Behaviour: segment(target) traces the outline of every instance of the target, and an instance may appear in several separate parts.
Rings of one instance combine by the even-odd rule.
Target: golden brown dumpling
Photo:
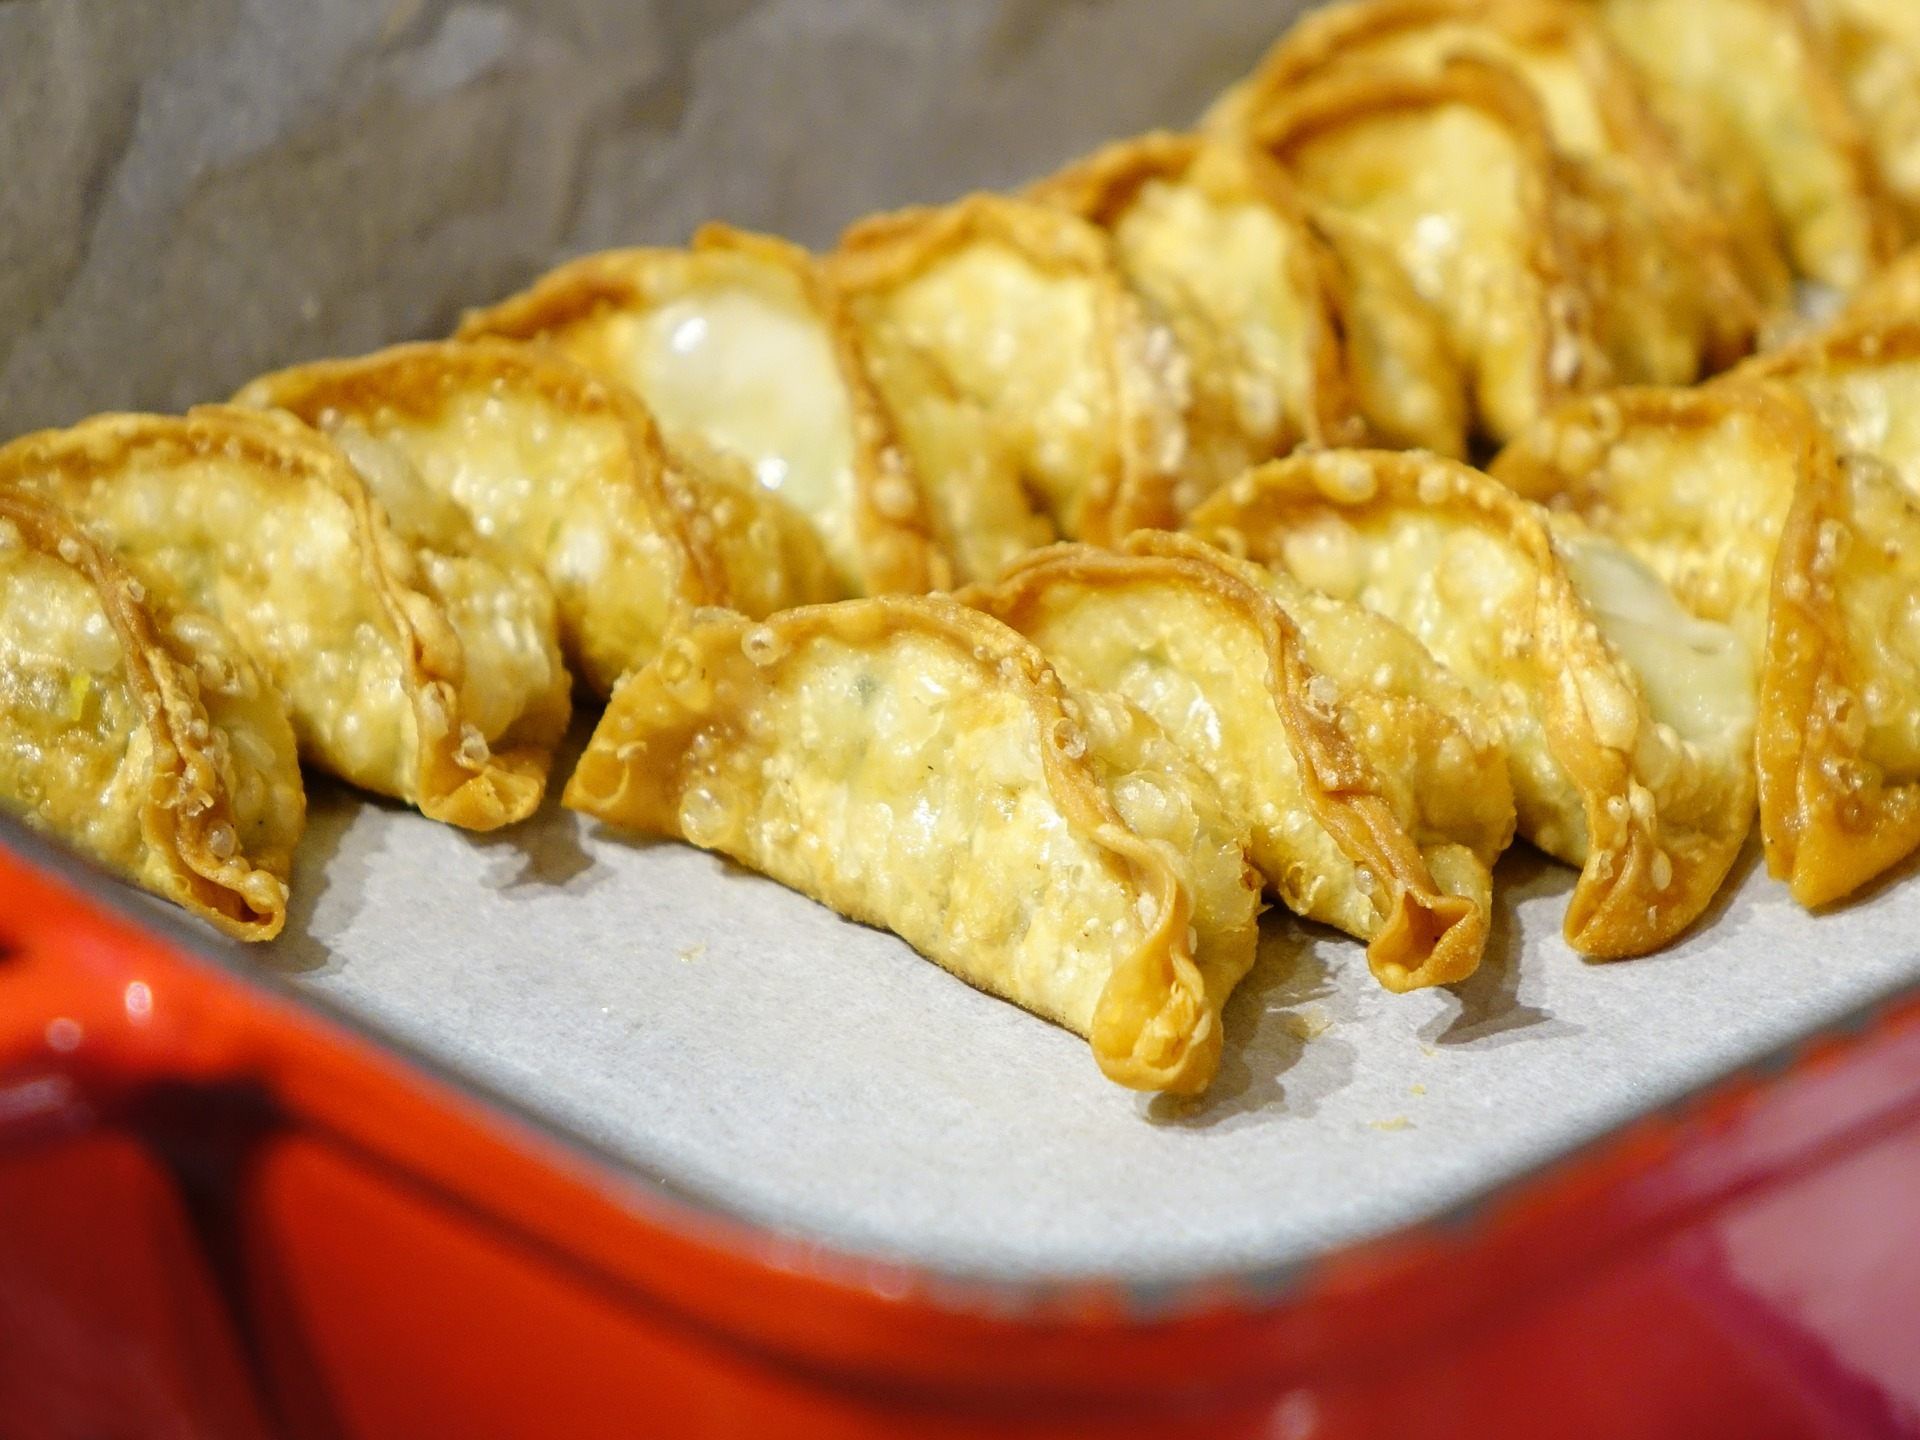
[[[1701,173],[1723,186],[1730,199],[1749,192],[1766,196],[1776,240],[1799,275],[1849,291],[1891,256],[1900,236],[1897,217],[1877,174],[1862,127],[1797,0],[1593,0],[1609,32],[1643,75],[1652,100]]]
[[[1903,251],[1859,288],[1851,298],[1839,323],[1839,329],[1854,326],[1869,327],[1905,320],[1920,320],[1920,244]]]
[[[281,702],[222,629],[202,614],[159,612],[135,579],[73,522],[40,500],[0,487],[0,807],[242,940],[270,940],[285,924],[292,855],[304,825],[305,801],[291,729]]]
[[[1780,381],[1794,388],[1812,404],[1842,453],[1870,455],[1887,465],[1912,493],[1920,496],[1920,315],[1883,322],[1848,323],[1754,359],[1735,372],[1740,379]]]
[[[1035,552],[992,586],[970,588],[958,597],[1010,625],[1038,645],[1072,688],[1118,693],[1153,717],[1217,783],[1226,802],[1251,830],[1251,859],[1288,908],[1368,940],[1371,969],[1393,991],[1459,981],[1478,966],[1490,923],[1490,864],[1511,837],[1514,818],[1502,747],[1490,716],[1405,633],[1373,615],[1314,596],[1280,596],[1295,587],[1186,536],[1143,530],[1115,553],[1070,544]],[[1344,674],[1317,669],[1304,630],[1312,628]]]
[[[1156,133],[1112,145],[1033,188],[1031,198],[1064,207],[1109,233],[1127,281],[1176,335],[1188,365],[1187,452],[1175,502],[1182,513],[1255,462],[1285,454],[1299,444],[1359,444],[1365,429],[1348,375],[1340,273],[1284,173],[1259,151],[1234,140]]]
[[[1604,384],[1613,374],[1581,265],[1564,176],[1533,95],[1509,71],[1455,58],[1437,76],[1363,68],[1339,69],[1289,92],[1257,117],[1251,136],[1281,160],[1313,202],[1372,232],[1392,253],[1416,291],[1441,314],[1449,341],[1469,377],[1477,430],[1496,440],[1516,433],[1564,396]]]
[[[1244,859],[1245,830],[1228,817],[1212,786],[1149,719],[1114,695],[1069,691],[1038,651],[1008,629],[945,598],[878,598],[789,611],[758,624],[723,612],[705,612],[652,663],[623,680],[566,790],[566,804],[613,824],[713,848],[855,919],[889,929],[957,976],[1088,1037],[1105,1074],[1132,1088],[1192,1093],[1205,1089],[1219,1061],[1221,1004],[1253,962],[1259,884]]]
[[[631,394],[551,350],[493,340],[404,345],[356,359],[316,362],[255,380],[236,397],[238,403],[284,409],[353,448],[364,435],[397,450],[429,488],[459,504],[479,530],[541,570],[554,590],[565,651],[592,688],[605,695],[624,671],[651,658],[674,621],[702,604],[727,606],[752,615],[838,597],[841,585],[820,545],[796,513],[720,456],[705,452],[669,462],[647,410]]]
[[[628,249],[591,255],[557,268],[519,296],[466,316],[458,335],[543,342],[635,391],[651,411],[676,458],[693,449],[737,457],[761,485],[812,523],[846,594],[920,591],[946,582],[945,568],[929,541],[930,521],[919,486],[868,383],[860,349],[837,293],[808,253],[774,238],[709,224],[683,249]]]
[[[1366,226],[1323,210],[1314,219],[1341,276],[1349,359],[1356,398],[1374,440],[1391,448],[1421,449],[1452,458],[1467,457],[1470,410],[1468,376],[1449,339],[1440,311],[1419,295],[1388,242]]]
[[[1570,406],[1497,459],[1495,476],[1578,515],[1646,560],[1695,614],[1728,623],[1742,634],[1760,670],[1758,757],[1761,828],[1770,868],[1809,907],[1839,899],[1905,857],[1920,841],[1920,648],[1907,618],[1913,594],[1920,593],[1920,513],[1879,461],[1862,455],[1843,465],[1810,406],[1780,386],[1728,381],[1696,390],[1618,392]]]
[[[1909,234],[1920,224],[1920,7],[1907,0],[1806,0],[1806,7],[1866,133],[1882,181],[1902,211]]]
[[[1176,481],[1184,461],[1185,374],[1178,343],[1166,325],[1149,322],[1103,231],[1053,206],[978,194],[951,205],[871,217],[849,230],[832,262],[862,336],[875,382],[933,499],[943,542],[961,580],[990,578],[1026,548],[1061,537],[1104,543],[1138,527],[1174,524]]]
[[[1748,654],[1730,629],[1688,616],[1654,575],[1619,547],[1594,536],[1552,536],[1545,513],[1476,470],[1430,457],[1382,452],[1329,452],[1270,463],[1229,486],[1192,518],[1193,531],[1258,561],[1283,567],[1315,590],[1359,602],[1402,624],[1481,698],[1504,728],[1520,834],[1582,871],[1564,923],[1569,943],[1593,956],[1633,956],[1667,943],[1699,917],[1724,879],[1753,823],[1754,679]]]
[[[1526,83],[1542,107],[1556,149],[1575,166],[1591,169],[1602,188],[1619,187],[1632,196],[1627,208],[1658,228],[1658,235],[1627,238],[1673,272],[1667,309],[1685,309],[1709,368],[1720,368],[1748,347],[1763,308],[1788,305],[1790,277],[1768,237],[1751,255],[1741,255],[1734,228],[1716,212],[1702,184],[1655,115],[1637,76],[1588,9],[1559,0],[1350,0],[1311,11],[1275,44],[1248,78],[1225,93],[1209,117],[1217,128],[1243,129],[1301,85],[1337,66],[1370,65],[1435,72],[1454,56],[1473,56],[1507,68]],[[1639,372],[1652,379],[1657,366],[1644,366]]]
[[[569,712],[570,681],[560,658],[552,595],[538,574],[480,540],[456,507],[425,485],[390,451],[363,473],[331,442],[287,415],[210,405],[182,417],[111,415],[21,438],[0,450],[0,481],[53,500],[101,537],[163,605],[213,614],[263,669],[286,701],[303,757],[364,788],[406,799],[432,818],[487,830],[526,816],[536,807]]]

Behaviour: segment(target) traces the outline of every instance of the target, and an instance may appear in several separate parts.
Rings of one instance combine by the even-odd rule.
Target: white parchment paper
[[[1604,968],[1580,962],[1557,938],[1571,874],[1523,851],[1500,868],[1500,923],[1484,971],[1459,990],[1393,997],[1372,984],[1355,943],[1276,917],[1257,970],[1231,1002],[1221,1080],[1202,1104],[1143,1100],[1102,1080],[1083,1042],[956,982],[897,943],[697,851],[616,837],[557,809],[496,838],[468,836],[316,780],[289,934],[264,959],[375,1024],[515,1094],[652,1173],[776,1227],[831,1243],[977,1273],[1160,1276],[1284,1262],[1430,1212],[1920,975],[1920,885],[1896,882],[1833,916],[1807,917],[1752,862],[1707,929],[1662,955]],[[706,217],[775,229],[818,245],[863,211],[1024,180],[1118,134],[1188,120],[1298,8],[1283,0],[516,0],[512,3],[312,0],[0,0],[0,434],[113,408],[173,408],[222,395],[260,369],[446,330],[460,307],[496,298],[560,256],[611,243],[675,242]]]

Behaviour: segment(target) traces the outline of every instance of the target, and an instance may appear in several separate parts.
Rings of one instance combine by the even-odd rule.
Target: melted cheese
[[[1578,515],[1592,528],[1627,547],[1694,615],[1733,626],[1757,662],[1767,644],[1768,596],[1779,538],[1802,477],[1803,447],[1784,438],[1792,414],[1791,397],[1722,387],[1703,391],[1627,391],[1567,407],[1498,457],[1493,474],[1522,493]]]
[[[819,315],[808,306],[792,278],[770,266],[751,283],[710,281],[692,286],[648,311],[608,321],[607,348],[628,358],[623,370],[654,412],[670,443],[687,434],[744,459],[758,483],[812,519],[848,590],[857,591],[863,582],[857,525],[852,412],[833,348]]]
[[[1620,546],[1596,537],[1563,537],[1559,543],[1572,582],[1608,640],[1618,649],[1639,680],[1652,719],[1673,729],[1682,739],[1716,748],[1743,749],[1750,743],[1754,722],[1756,684],[1753,658],[1730,627],[1698,618],[1684,611],[1654,573]]]

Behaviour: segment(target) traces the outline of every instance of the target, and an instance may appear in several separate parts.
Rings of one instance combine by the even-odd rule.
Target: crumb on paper
[[[1366,1121],[1370,1128],[1382,1131],[1399,1131],[1412,1128],[1412,1122],[1404,1114],[1384,1119]]]
[[[699,942],[679,949],[678,958],[681,963],[690,964],[702,959],[706,954],[708,947],[706,942]]]
[[[1439,1053],[1437,1048],[1428,1044],[1422,1043],[1420,1046],[1420,1052],[1423,1058],[1436,1058]]]
[[[1426,1086],[1422,1083],[1415,1083],[1410,1086],[1410,1093],[1416,1096],[1424,1096],[1426,1093]]]
[[[1311,1040],[1326,1032],[1331,1027],[1331,1018],[1323,1008],[1318,1006],[1307,1006],[1297,1011],[1286,1012],[1281,1023],[1289,1033],[1300,1040]]]

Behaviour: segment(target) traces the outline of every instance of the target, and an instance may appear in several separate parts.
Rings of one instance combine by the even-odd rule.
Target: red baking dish
[[[865,1260],[746,1226],[629,1169],[269,975],[9,825],[0,825],[0,1432],[14,1440],[71,1437],[674,1435],[1632,1436],[1879,1436],[1920,1434],[1920,995],[1902,994],[1454,1212],[1285,1273],[1141,1293],[1122,1284],[996,1285]]]

